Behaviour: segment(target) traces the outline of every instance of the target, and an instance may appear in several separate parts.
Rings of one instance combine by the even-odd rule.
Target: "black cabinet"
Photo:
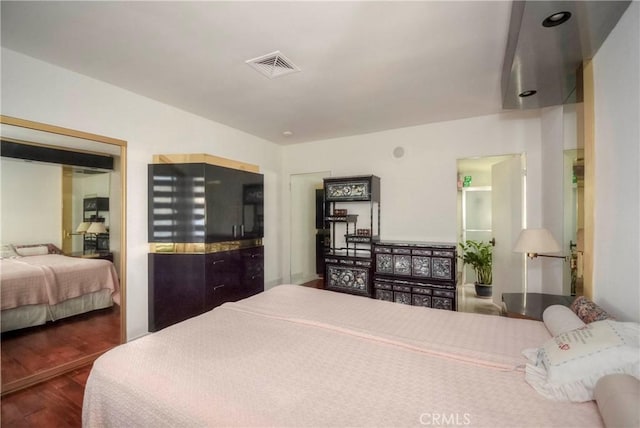
[[[380,178],[373,175],[368,176],[336,177],[324,179],[325,216],[324,221],[328,228],[326,239],[329,243],[326,249],[324,258],[325,272],[325,289],[372,297],[372,268],[373,264],[371,244],[379,239],[380,227]]]
[[[149,254],[149,331],[157,331],[168,326],[208,311],[226,302],[236,301],[264,291],[264,251],[262,246],[249,248],[205,254],[169,254],[153,253]]]
[[[83,222],[89,223],[98,222],[105,223],[105,217],[109,215],[109,197],[92,197],[92,198],[83,198]],[[97,234],[89,233],[83,233],[83,251],[86,253],[91,253],[99,251],[110,251],[109,233],[101,233]]]
[[[205,259],[205,255],[181,254],[149,254],[149,294],[148,299],[149,331],[156,331],[204,312]]]
[[[226,302],[241,300],[264,290],[264,252],[262,240],[264,228],[263,209],[263,175],[202,162],[198,163],[161,163],[149,165],[149,219],[148,230],[152,251],[149,255],[149,331],[156,331],[214,308]]]
[[[383,241],[373,243],[374,261],[375,265],[374,270],[373,288],[375,298],[405,304],[457,311],[456,277],[456,245],[447,243],[411,242],[391,242]]]
[[[169,243],[211,243],[245,239],[262,238],[264,229],[263,212],[263,175],[261,174],[203,163],[187,163],[183,164],[149,164],[149,241]]]

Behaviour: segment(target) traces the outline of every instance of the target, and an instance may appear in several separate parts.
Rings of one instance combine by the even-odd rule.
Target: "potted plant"
[[[476,281],[475,285],[476,295],[479,297],[487,298],[492,296],[492,245],[481,241],[467,240],[468,241],[459,243],[462,253],[459,257],[462,261],[464,265],[470,265],[476,273]]]

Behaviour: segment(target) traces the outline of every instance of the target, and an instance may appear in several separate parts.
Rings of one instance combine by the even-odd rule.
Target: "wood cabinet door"
[[[242,298],[251,296],[264,291],[264,247],[256,247],[254,248],[245,249],[240,251],[242,279],[241,280],[242,288],[241,290]]]
[[[149,331],[156,331],[204,312],[204,292],[203,285],[205,281],[204,255],[198,254],[153,254],[149,255],[149,309],[148,313],[149,319]]]

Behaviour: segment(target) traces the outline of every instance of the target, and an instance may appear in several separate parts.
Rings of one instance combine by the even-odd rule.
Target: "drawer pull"
[[[225,260],[223,259],[219,260],[216,260],[212,262],[212,265],[215,265],[219,263],[224,263]]]
[[[220,285],[214,286],[213,289],[214,291],[218,289],[226,286],[226,284],[222,284]]]

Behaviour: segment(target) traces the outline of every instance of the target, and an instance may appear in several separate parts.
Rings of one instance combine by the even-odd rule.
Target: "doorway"
[[[492,265],[493,279],[490,298],[477,296],[475,289],[475,273],[471,267],[458,263],[459,293],[459,311],[499,314],[502,305],[501,301],[503,292],[522,292],[524,288],[524,259],[518,254],[513,253],[512,246],[522,227],[524,219],[524,195],[525,187],[523,169],[524,156],[519,154],[477,158],[459,159],[457,163],[458,179],[458,243],[472,240],[492,245],[493,261]]]
[[[316,190],[323,189],[323,179],[332,176],[330,171],[294,174],[290,175],[290,200],[291,206],[290,237],[291,241],[290,276],[292,284],[302,284],[319,279],[322,274],[322,269],[319,269],[317,264],[318,258],[323,256],[323,246],[319,245],[319,241],[323,241],[323,233],[316,222],[317,211],[316,196]]]

